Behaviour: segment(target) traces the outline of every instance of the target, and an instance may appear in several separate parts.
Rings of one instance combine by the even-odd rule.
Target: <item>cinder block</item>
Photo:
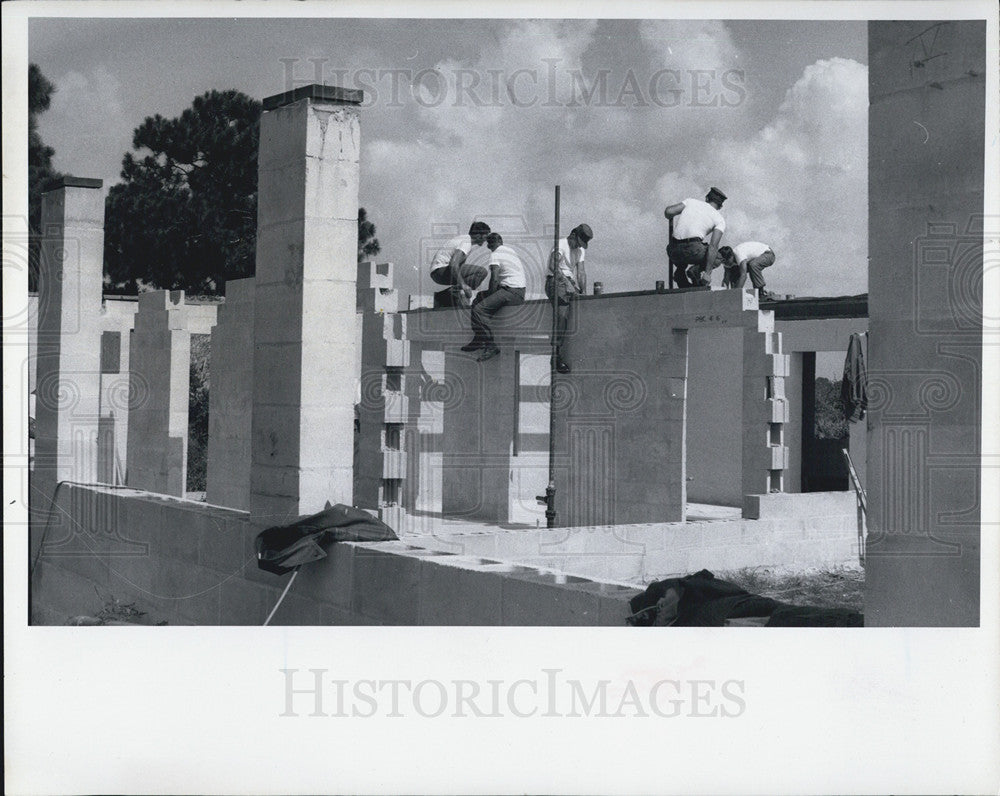
[[[380,552],[377,545],[359,545],[354,555],[353,604],[354,611],[388,625],[417,625],[420,613],[419,599],[420,559],[397,553]]]
[[[80,615],[96,616],[100,611],[108,594],[100,595],[89,578],[49,562],[39,561],[35,568],[32,579],[32,596],[56,614],[65,614],[65,618]],[[64,624],[64,619],[56,624]]]
[[[268,626],[313,626],[326,624],[326,618],[324,614],[324,607],[321,603],[298,594],[296,588],[299,584],[297,579],[283,600],[278,604],[281,592],[277,590],[272,590],[268,596],[271,601],[269,611],[278,606],[271,620]]]
[[[420,577],[420,607],[419,624],[424,625],[496,626],[502,624],[502,575],[474,565],[465,566],[442,557],[425,559],[421,562]]]
[[[166,559],[155,562],[157,570],[154,579],[154,596],[171,618],[181,617],[199,625],[218,625],[220,620],[221,586],[226,578],[220,573],[190,563]]]
[[[769,469],[774,470],[780,470],[787,469],[788,463],[788,448],[784,446],[768,446],[770,455],[770,465]]]
[[[198,563],[205,567],[225,573],[241,572],[247,566],[256,566],[252,542],[255,535],[250,532],[249,517],[245,516],[218,516],[212,525],[201,529],[198,544]]]
[[[574,586],[588,581],[581,578],[568,577],[565,584],[557,584],[553,576],[540,575],[535,578],[515,574],[502,579],[502,623],[506,626],[592,626],[598,623],[598,599],[595,593]]]
[[[355,547],[349,543],[333,543],[326,548],[328,557],[302,566],[291,589],[299,596],[317,603],[328,603],[347,611],[352,609]],[[272,576],[272,581],[278,580]]]
[[[789,422],[790,413],[788,400],[781,398],[767,399],[771,410],[770,422],[775,423],[785,423]]]
[[[240,578],[231,578],[224,581],[220,587],[220,625],[262,625],[274,603],[269,600],[272,590],[259,583],[252,583]]]

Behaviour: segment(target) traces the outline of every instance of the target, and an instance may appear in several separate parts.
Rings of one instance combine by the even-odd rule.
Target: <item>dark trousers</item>
[[[765,285],[765,281],[763,275],[763,269],[774,264],[775,260],[774,252],[768,250],[755,258],[748,260],[746,264],[747,272],[754,288],[759,289],[763,289]]]
[[[492,291],[479,295],[473,302],[471,314],[471,324],[474,334],[474,339],[487,347],[495,345],[493,334],[488,324],[489,319],[503,306],[516,306],[524,303],[525,298],[525,288],[510,288],[501,286]]]
[[[705,269],[709,245],[702,239],[689,239],[681,241],[671,239],[667,247],[668,258],[674,267],[674,282],[677,287],[690,287],[698,285],[690,280],[686,272],[687,266],[692,265],[698,266],[700,271]]]
[[[556,345],[561,357],[569,321],[575,301],[576,293],[567,291],[566,286],[560,281],[555,288],[557,292],[556,307]],[[554,279],[550,276],[545,281],[545,292],[550,301],[552,300]]]

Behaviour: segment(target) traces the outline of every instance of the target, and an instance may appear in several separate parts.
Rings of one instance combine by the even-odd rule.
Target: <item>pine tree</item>
[[[28,82],[28,112],[29,222],[29,245],[28,286],[31,291],[37,290],[40,251],[41,219],[41,194],[53,186],[62,175],[53,168],[52,161],[54,150],[43,143],[37,128],[37,116],[50,108],[52,96],[56,91],[55,87],[42,73],[37,64],[31,63],[29,67]]]

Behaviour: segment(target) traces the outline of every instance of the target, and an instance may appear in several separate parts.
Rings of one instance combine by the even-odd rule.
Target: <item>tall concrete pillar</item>
[[[91,482],[97,479],[98,433],[100,402],[100,360],[104,203],[101,180],[66,176],[42,198],[38,326],[35,469],[32,488],[32,506],[47,511],[46,496],[50,497],[57,482],[67,480]]]
[[[239,280],[226,280],[226,302],[219,307],[217,325],[212,329],[210,351],[209,430],[207,453],[206,500],[212,504],[249,511],[251,455],[251,420],[252,416],[254,279],[248,278]]]
[[[313,85],[265,99],[260,132],[258,220],[254,328],[254,368],[250,512],[254,524],[274,525],[323,508],[325,502],[351,504],[353,484],[353,447],[357,349],[355,332],[360,128],[356,109],[364,93],[330,86]]]
[[[184,292],[162,290],[140,294],[134,329],[131,334],[127,460],[127,485],[159,493],[184,497],[186,486],[190,369],[190,333],[187,328]]]
[[[995,484],[995,470],[981,469],[984,238],[997,236],[997,219],[984,215],[984,183],[987,27],[984,20],[954,21],[931,25],[925,21],[869,21],[869,292],[868,537],[866,551],[865,624],[877,626],[978,626],[980,619],[980,491]]]

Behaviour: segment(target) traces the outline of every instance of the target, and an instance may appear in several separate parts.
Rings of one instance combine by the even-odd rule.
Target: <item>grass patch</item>
[[[794,605],[830,608],[844,608],[863,613],[864,607],[864,570],[853,567],[838,567],[823,569],[810,569],[792,572],[785,570],[755,567],[718,574],[720,578],[740,586],[749,592]]]

